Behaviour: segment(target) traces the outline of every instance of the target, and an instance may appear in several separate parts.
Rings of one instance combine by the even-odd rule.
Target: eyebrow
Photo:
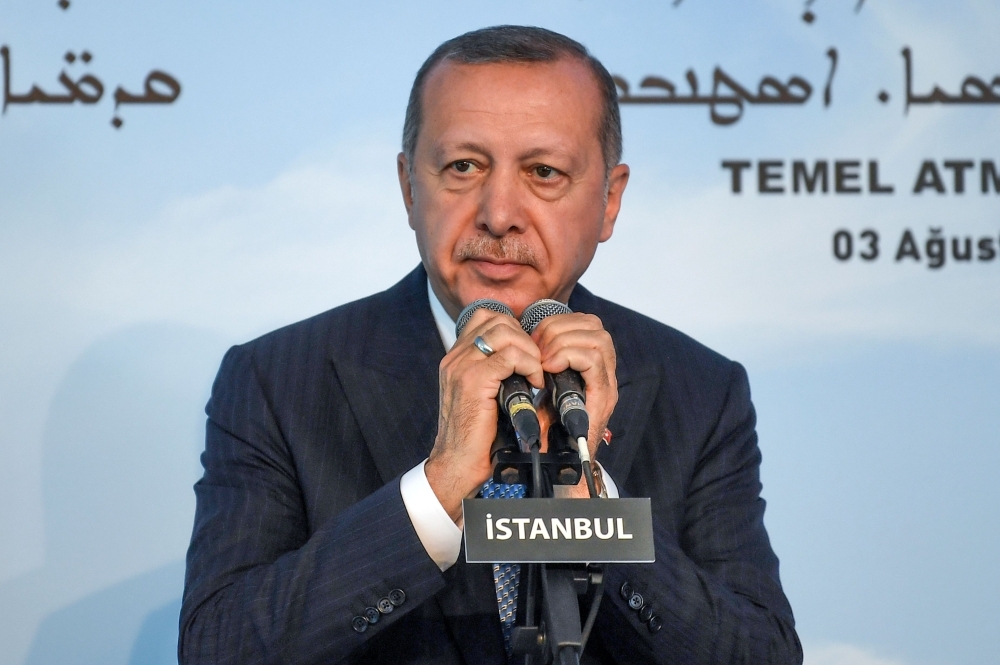
[[[486,147],[481,144],[474,142],[465,141],[457,144],[439,147],[436,151],[437,160],[440,161],[444,158],[445,151],[466,151],[488,156],[492,153]],[[552,155],[560,154],[560,150],[542,147],[538,147],[520,155],[518,160],[525,160]]]
[[[467,151],[487,156],[491,153],[486,147],[477,143],[467,141],[452,145],[439,146],[435,152],[436,161],[443,161],[445,152],[458,151]]]
[[[561,154],[558,149],[553,149],[541,147],[529,151],[521,155],[519,159],[525,160],[534,158]]]

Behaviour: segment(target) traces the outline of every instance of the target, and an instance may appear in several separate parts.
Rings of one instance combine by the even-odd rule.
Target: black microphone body
[[[516,373],[502,381],[497,398],[501,410],[508,415],[522,452],[529,452],[532,447],[540,446],[540,426],[532,399],[531,387],[526,378]],[[486,309],[514,317],[512,310],[503,303],[490,299],[481,299],[475,301],[462,310],[456,323],[456,337],[460,335],[476,310]]]
[[[546,373],[546,383],[552,395],[553,404],[560,415],[560,420],[574,442],[581,438],[587,440],[589,429],[589,418],[585,405],[585,384],[580,373],[572,369],[567,369],[555,374]],[[568,306],[555,300],[545,299],[537,301],[524,310],[520,322],[524,331],[530,334],[545,317],[573,312]]]

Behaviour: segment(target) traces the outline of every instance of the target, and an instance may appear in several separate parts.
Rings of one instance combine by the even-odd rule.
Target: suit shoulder
[[[322,371],[328,359],[345,349],[363,347],[367,332],[378,325],[377,320],[385,315],[388,304],[388,290],[339,306],[297,322],[279,328],[232,348],[227,356],[246,358],[255,367],[259,377],[266,381],[263,377],[296,376],[303,378]]]
[[[645,361],[651,361],[657,358],[663,361],[674,363],[691,363],[704,367],[714,367],[728,372],[732,365],[733,361],[677,329],[645,315],[607,300],[594,297],[599,306],[594,311],[602,320],[618,346],[624,345],[628,351],[634,352]]]
[[[649,317],[619,305],[598,299],[599,303],[594,312],[600,316],[615,343],[618,362],[619,382],[633,381],[645,377],[656,376],[658,408],[666,409],[677,422],[683,422],[685,431],[695,432],[690,441],[702,442],[722,423],[733,417],[738,418],[752,417],[749,381],[742,366],[678,330]]]
[[[426,290],[426,274],[419,264],[414,270],[388,289],[334,308],[300,321],[275,330],[242,345],[246,349],[261,352],[272,349],[309,345],[310,350],[321,346],[324,352],[346,348],[360,348],[371,331],[387,324],[400,317],[411,317],[423,306],[428,312]]]
[[[331,339],[355,326],[369,322],[374,314],[385,308],[386,292],[380,292],[336,307],[326,311],[276,329],[240,345],[249,350],[260,350],[270,347],[283,345],[307,338],[320,339]]]

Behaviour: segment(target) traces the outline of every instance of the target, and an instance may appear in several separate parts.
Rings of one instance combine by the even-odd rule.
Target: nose
[[[525,193],[517,176],[516,168],[494,170],[485,181],[481,190],[481,197],[476,222],[477,227],[496,237],[501,237],[507,234],[524,232],[528,224],[528,217],[523,197]]]

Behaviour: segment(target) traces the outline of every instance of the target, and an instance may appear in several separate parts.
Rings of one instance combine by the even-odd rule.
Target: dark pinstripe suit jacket
[[[445,352],[428,306],[425,271],[420,266],[391,289],[290,326],[230,350],[224,358],[209,401],[204,477],[196,484],[197,506],[182,609],[179,651],[181,663],[503,663],[505,659],[490,566],[458,563],[443,574],[423,549],[403,507],[398,477],[427,456],[435,438],[438,408],[437,369]],[[625,495],[652,497],[657,563],[610,567],[607,593],[584,661],[615,663],[799,663],[801,651],[763,522],[754,413],[744,370],[675,330],[599,298],[578,286],[569,302],[573,310],[598,314],[617,345],[620,399],[610,424],[615,441],[598,456]],[[405,602],[362,634],[352,629],[351,620],[396,588],[405,591]],[[618,593],[626,581],[664,622],[654,634]]]

